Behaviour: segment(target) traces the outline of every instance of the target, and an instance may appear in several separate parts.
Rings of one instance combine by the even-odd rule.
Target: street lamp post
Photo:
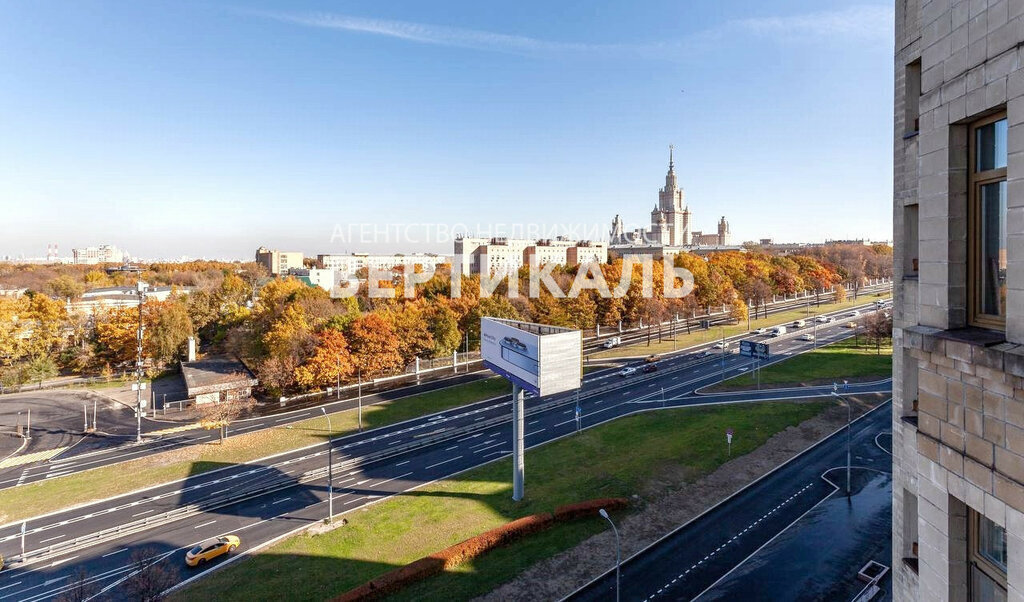
[[[842,399],[846,404],[848,409],[847,436],[847,451],[846,455],[847,459],[846,476],[846,493],[848,497],[851,492],[851,441],[852,411],[851,403],[848,398],[839,395],[837,386],[834,382],[832,395],[838,399]],[[844,386],[849,382],[844,381]]]
[[[362,432],[363,428],[362,421],[361,394],[361,367],[357,367],[357,390],[358,420],[358,431]]]
[[[328,447],[328,478],[329,500],[329,523],[333,523],[333,431],[330,418],[325,409],[321,406],[321,410],[328,423],[329,438]]]
[[[143,314],[143,306],[145,299],[145,293],[149,286],[140,279],[137,284],[138,304],[137,356],[136,365],[136,385],[137,399],[136,407],[137,429],[137,442],[142,443],[141,425],[142,409],[142,387],[143,365],[143,339],[144,335]]]
[[[612,528],[615,536],[616,544],[616,602],[619,602],[620,598],[620,577],[621,551],[619,537],[616,526],[609,516],[607,512],[603,507],[599,511],[600,516],[601,516],[608,521]]]
[[[340,355],[335,359],[337,359],[337,371],[336,376],[337,380],[336,385],[337,383],[337,392],[336,399],[340,400],[341,398],[340,377],[341,367]]]

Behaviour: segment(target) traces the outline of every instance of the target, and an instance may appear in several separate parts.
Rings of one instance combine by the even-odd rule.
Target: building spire
[[[674,149],[674,145],[670,143],[670,160],[669,167],[670,171],[673,170],[674,166],[673,153]]]

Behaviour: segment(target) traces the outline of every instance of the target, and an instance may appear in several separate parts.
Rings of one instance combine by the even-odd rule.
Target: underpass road
[[[622,563],[621,599],[629,601],[664,600],[692,600],[707,589],[837,490],[820,476],[831,468],[846,465],[846,430],[842,429],[792,461]],[[853,424],[852,447],[856,464],[888,468],[889,456],[875,444],[875,437],[891,427],[890,402],[886,402]],[[615,600],[614,558],[612,570],[567,598],[572,601]]]

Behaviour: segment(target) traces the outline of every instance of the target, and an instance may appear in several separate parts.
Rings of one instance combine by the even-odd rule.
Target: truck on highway
[[[770,336],[777,337],[786,334],[787,330],[786,326],[777,326],[771,330]]]
[[[621,338],[616,336],[609,339],[604,342],[602,346],[606,349],[610,349],[621,345]]]
[[[795,320],[792,324],[793,328],[797,329],[802,328],[807,324],[804,320]]]

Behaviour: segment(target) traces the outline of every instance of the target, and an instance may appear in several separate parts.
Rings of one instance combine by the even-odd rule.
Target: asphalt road
[[[847,435],[845,428],[819,443],[814,448],[756,482],[622,563],[621,570],[621,600],[691,600],[703,594],[709,599],[718,599],[713,591],[723,578],[822,502],[836,494],[836,488],[821,475],[834,467],[845,466]],[[889,456],[875,445],[876,436],[890,428],[891,418],[890,405],[888,401],[854,423],[852,430],[852,447],[855,465],[890,470]],[[610,571],[566,599],[574,601],[615,600],[614,557]],[[793,599],[784,595],[777,597],[786,585],[762,575],[763,581],[732,585],[744,593],[730,599]],[[805,556],[785,560],[806,567],[814,560]],[[842,483],[844,471],[833,471],[829,477]],[[851,539],[847,533],[830,534],[838,541]],[[859,565],[852,568],[855,577]]]
[[[27,521],[24,546],[31,556],[28,562],[0,572],[0,600],[46,600],[65,591],[75,570],[83,569],[117,598],[117,582],[132,570],[131,553],[140,549],[177,570],[182,568],[182,550],[207,537],[230,532],[242,536],[242,551],[287,534],[326,516],[326,445],[318,445],[253,464],[231,465],[187,479]],[[335,513],[340,514],[509,454],[511,449],[510,401],[505,397],[335,440]],[[831,387],[821,387],[702,396],[693,390],[749,370],[750,360],[731,353],[721,357],[702,357],[690,352],[663,360],[655,373],[622,378],[607,370],[588,376],[580,396],[581,424],[584,428],[638,411],[668,407],[830,395]],[[531,447],[574,432],[574,395],[564,394],[527,402],[526,444]],[[0,553],[11,560],[19,555],[21,542],[20,524],[0,526]],[[773,340],[773,354],[779,359],[811,348],[791,334]],[[819,328],[819,345],[847,336],[847,331],[835,324]],[[850,393],[887,390],[887,383],[850,385]],[[203,570],[183,573],[182,578],[198,574]],[[525,490],[529,496],[529,465]]]
[[[182,424],[159,420],[159,414],[142,420],[144,442],[136,443],[133,436],[135,420],[132,411],[108,412],[99,416],[100,434],[90,437],[72,436],[78,423],[78,404],[61,409],[61,422],[52,422],[56,427],[38,432],[43,436],[29,442],[29,447],[19,452],[19,457],[40,451],[38,460],[0,469],[0,489],[30,483],[141,457],[154,453],[207,442],[217,436],[212,432],[199,429],[169,431]],[[302,408],[236,421],[229,429],[229,435],[277,427],[321,415],[320,406],[332,412],[355,408],[360,403],[357,399],[347,398],[310,407],[304,403]],[[369,405],[459,385],[493,376],[489,370],[478,369],[471,372],[394,389],[367,393],[362,396],[362,404]],[[54,401],[65,394],[60,392],[34,393],[39,405],[35,412],[62,405]],[[634,329],[621,335],[623,343],[636,343],[651,335],[644,329]],[[788,311],[813,298],[781,302],[769,308],[768,313]],[[868,299],[870,294],[888,289],[888,283],[864,288],[861,294]],[[596,340],[585,344],[586,353],[601,351],[601,342]],[[733,341],[745,338],[779,342],[766,336],[754,337],[744,334],[727,339]],[[58,450],[58,459],[50,460],[44,450]],[[637,354],[643,353],[643,347],[637,345]],[[57,432],[66,434],[63,438],[54,437]],[[846,310],[833,315],[844,315],[852,310]],[[874,304],[868,300],[864,307]],[[807,328],[803,331],[811,332],[814,328]],[[41,424],[35,418],[33,424]]]

